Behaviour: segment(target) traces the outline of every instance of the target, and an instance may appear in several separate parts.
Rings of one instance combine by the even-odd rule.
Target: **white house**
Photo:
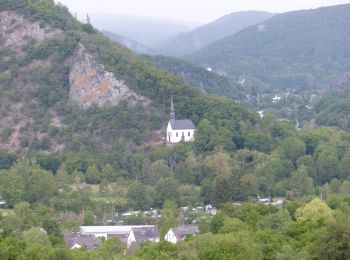
[[[182,226],[177,226],[179,227],[169,229],[164,238],[167,241],[173,244],[175,244],[179,241],[184,240],[186,237],[191,235],[194,236],[198,234],[199,234],[199,229],[197,225],[184,225]]]
[[[186,142],[190,141],[194,141],[194,137],[196,129],[196,128],[192,121],[188,119],[180,120],[176,120],[175,115],[175,111],[173,103],[173,99],[171,96],[171,102],[170,119],[167,126],[166,133],[166,137],[168,142],[171,143],[177,143],[181,141],[185,141]]]
[[[72,232],[68,234],[65,234],[64,239],[67,246],[72,249],[79,249],[84,247],[85,248],[89,250],[96,248],[102,243],[102,240],[98,237],[93,236],[95,235],[84,235],[79,232],[78,233],[74,232]]]
[[[146,241],[157,242],[157,244],[160,240],[159,232],[157,228],[158,227],[145,227],[141,228],[132,228],[128,236],[127,241],[127,248],[130,249],[131,247],[135,248],[139,246],[142,242],[148,242]]]

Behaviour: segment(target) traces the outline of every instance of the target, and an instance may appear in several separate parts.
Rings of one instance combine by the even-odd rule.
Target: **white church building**
[[[196,129],[196,128],[192,121],[188,119],[178,120],[176,120],[175,115],[175,111],[173,103],[173,99],[171,95],[171,102],[170,119],[167,126],[166,133],[167,142],[172,143],[177,143],[181,141],[185,141],[186,142],[190,141],[194,141],[194,137]]]

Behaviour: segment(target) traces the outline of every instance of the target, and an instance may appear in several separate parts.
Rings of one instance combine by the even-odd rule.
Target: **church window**
[[[178,137],[178,132],[176,132],[176,137]]]
[[[188,132],[188,137],[190,137],[190,132]]]

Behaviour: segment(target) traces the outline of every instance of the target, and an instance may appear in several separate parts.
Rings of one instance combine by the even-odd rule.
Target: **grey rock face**
[[[138,96],[131,90],[128,87],[123,80],[118,80],[113,73],[106,71],[103,65],[98,63],[86,50],[83,45],[80,44],[74,54],[71,60],[71,68],[69,76],[70,86],[70,100],[84,109],[94,105],[101,107],[108,105],[116,105],[123,100],[140,100],[144,98]]]
[[[2,11],[0,14],[0,36],[3,42],[3,46],[8,47],[22,47],[27,45],[29,39],[32,39],[38,42],[41,42],[47,39],[56,37],[63,36],[63,32],[57,29],[53,29],[49,26],[41,27],[38,22],[33,22],[29,20],[23,16],[18,14],[14,12],[6,11]]]

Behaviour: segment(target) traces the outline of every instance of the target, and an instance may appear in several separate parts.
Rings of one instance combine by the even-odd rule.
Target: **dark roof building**
[[[72,233],[64,235],[64,238],[66,245],[72,249],[77,248],[85,248],[89,250],[96,248],[100,245],[102,241],[101,240],[99,237],[95,237],[94,235],[83,235],[79,233]]]
[[[197,225],[183,225],[175,228],[171,228],[167,233],[165,237],[165,240],[174,244],[175,244],[179,241],[183,240],[187,237],[191,235],[194,236],[198,234],[199,234],[199,229]]]
[[[159,232],[157,227],[145,227],[143,228],[133,228],[130,232],[127,241],[127,247],[131,250],[135,249],[136,248],[143,242],[151,241],[154,242],[159,242],[160,238]]]
[[[170,123],[173,130],[181,130],[196,129],[196,128],[191,120],[187,119],[181,120],[177,120],[173,119],[175,120],[170,120]]]

